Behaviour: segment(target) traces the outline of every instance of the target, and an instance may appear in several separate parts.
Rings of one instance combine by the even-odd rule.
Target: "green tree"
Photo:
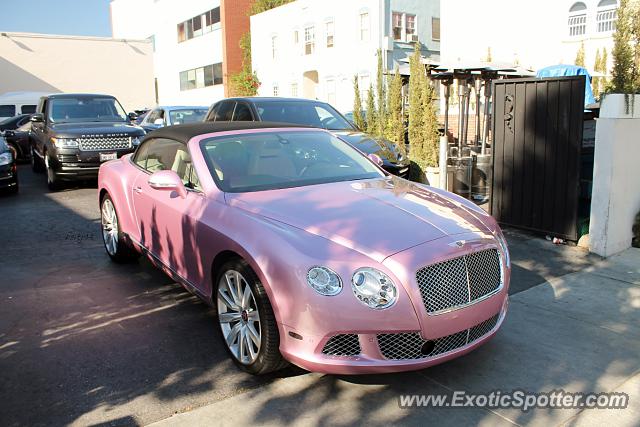
[[[362,114],[362,103],[360,93],[358,80],[358,76],[356,74],[354,77],[354,96],[353,115],[353,119],[355,126],[362,130],[365,129],[365,123]]]
[[[387,118],[384,136],[396,145],[402,154],[406,157],[406,149],[404,137],[404,124],[402,106],[403,101],[402,94],[402,77],[400,76],[398,67],[396,67],[393,78],[388,81],[387,98]]]
[[[622,93],[626,94],[633,93],[637,72],[637,62],[632,45],[633,38],[633,31],[632,18],[637,15],[630,4],[629,0],[620,0],[619,6],[617,12],[616,30],[614,34],[614,45],[612,53],[613,57],[613,67],[611,71],[612,78],[610,84],[609,91],[616,93]]]
[[[377,96],[378,114],[377,118],[378,120],[377,129],[375,133],[377,135],[383,135],[385,131],[386,123],[386,102],[384,78],[384,71],[382,50],[378,48],[377,55]]]
[[[584,67],[585,65],[585,53],[584,42],[582,42],[577,52],[574,64],[578,66]]]
[[[256,73],[252,71],[251,48],[251,36],[249,31],[240,38],[239,45],[242,52],[242,66],[241,71],[230,76],[231,85],[230,86],[232,96],[253,96],[257,94],[257,91],[260,85],[260,82]]]
[[[592,80],[592,88],[595,99],[600,99],[601,85],[601,77],[595,76]],[[602,61],[599,48],[597,49],[593,68],[595,72],[599,72],[601,67],[601,61]]]
[[[379,127],[378,114],[376,110],[374,89],[372,84],[370,84],[367,97],[366,110],[366,132],[372,135],[379,135],[378,129]]]
[[[601,59],[601,70],[598,70],[604,73],[606,75],[608,75],[608,53],[606,48],[603,48],[603,51]]]
[[[255,0],[250,9],[249,14],[254,15],[294,1],[295,0]]]

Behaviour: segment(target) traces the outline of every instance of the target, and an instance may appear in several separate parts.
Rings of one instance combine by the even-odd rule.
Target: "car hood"
[[[389,256],[414,246],[446,236],[471,232],[486,232],[491,229],[481,221],[479,214],[475,214],[457,202],[431,191],[428,187],[392,177],[370,180],[342,182],[294,188],[246,193],[226,193],[225,197],[228,204],[264,217],[301,229],[362,253],[380,262]]]
[[[399,159],[400,154],[394,144],[386,139],[373,137],[365,133],[357,131],[348,131],[330,131],[335,135],[366,154],[375,154],[381,157],[385,163],[393,163],[391,164],[405,163]]]
[[[58,137],[78,137],[84,135],[94,135],[115,134],[120,135],[125,134],[133,136],[140,136],[144,134],[143,129],[138,126],[119,122],[84,122],[82,123],[67,123],[51,124],[50,126],[51,130],[55,132]]]

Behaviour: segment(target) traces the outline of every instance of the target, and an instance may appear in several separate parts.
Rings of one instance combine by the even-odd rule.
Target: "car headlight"
[[[8,165],[8,164],[12,163],[13,159],[13,156],[11,152],[0,153],[0,166]]]
[[[317,292],[322,295],[329,296],[337,295],[342,289],[342,281],[339,275],[327,267],[315,266],[310,268],[307,274],[307,283]]]
[[[132,146],[136,147],[140,144],[141,140],[141,137],[133,137],[132,140]]]
[[[79,145],[77,140],[75,139],[63,138],[52,138],[52,140],[54,144],[57,148],[77,148]]]
[[[352,277],[352,289],[357,299],[368,307],[375,309],[384,309],[390,307],[396,302],[398,293],[396,286],[388,275],[380,271],[373,268],[365,267],[355,271]]]
[[[496,234],[496,238],[500,246],[505,258],[505,263],[506,267],[510,267],[510,256],[506,240],[504,236],[501,231],[497,230],[499,231]]]

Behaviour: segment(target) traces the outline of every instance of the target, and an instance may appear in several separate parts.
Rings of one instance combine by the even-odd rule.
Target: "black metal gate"
[[[570,77],[514,79],[493,81],[493,178],[490,213],[502,224],[534,231],[571,240],[578,240],[577,224],[580,176],[580,157],[582,141],[585,88],[585,76]]]

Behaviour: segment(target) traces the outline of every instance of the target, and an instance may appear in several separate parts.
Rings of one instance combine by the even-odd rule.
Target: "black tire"
[[[235,364],[242,370],[254,375],[262,375],[286,368],[290,364],[283,358],[279,350],[280,338],[277,325],[271,304],[264,288],[254,271],[243,259],[237,258],[227,262],[217,271],[213,291],[213,302],[217,307],[217,301],[220,281],[226,272],[233,270],[238,271],[244,277],[252,292],[257,306],[260,322],[261,343],[256,360],[248,365],[239,361],[233,353],[227,344],[220,324],[220,335],[224,345]]]
[[[44,155],[45,159],[45,169],[47,177],[47,183],[49,190],[55,192],[63,189],[63,183],[57,175],[56,171],[50,166],[51,162],[51,158],[46,151]]]
[[[127,241],[119,226],[120,222],[114,202],[108,194],[107,194],[100,200],[101,224],[101,233],[106,252],[113,261],[117,263],[127,263],[135,261],[140,257],[140,253],[135,250]],[[113,207],[116,220],[115,227],[117,235],[115,252],[112,247],[111,249],[108,245],[104,230],[105,218],[103,210],[105,207],[105,203],[110,203]]]

